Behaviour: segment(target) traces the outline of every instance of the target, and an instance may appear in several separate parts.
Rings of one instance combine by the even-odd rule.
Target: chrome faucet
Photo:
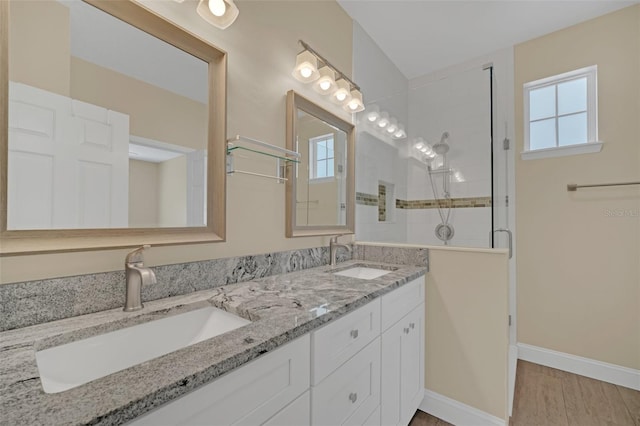
[[[338,235],[331,237],[330,242],[330,266],[335,266],[336,264],[336,259],[337,251],[338,247],[342,247],[348,250],[348,252],[351,252],[352,250],[351,246],[347,244],[338,243],[338,239],[341,235],[345,235],[347,234],[345,234]]]
[[[143,245],[143,246],[131,252],[126,256],[125,263],[126,287],[126,299],[124,309],[125,312],[129,312],[139,310],[143,308],[141,300],[141,286],[156,283],[156,277],[154,272],[149,268],[144,266],[142,253],[144,249],[150,248],[150,245]]]

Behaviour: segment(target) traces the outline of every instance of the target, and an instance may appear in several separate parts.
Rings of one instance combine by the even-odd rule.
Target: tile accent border
[[[435,209],[439,206],[443,208],[448,207],[450,202],[452,208],[466,208],[489,207],[492,205],[491,197],[467,197],[463,198],[452,198],[450,201],[442,199],[434,200],[436,199],[414,200],[404,200],[396,199],[396,208],[403,209]]]
[[[435,209],[439,205],[444,208],[449,206],[449,201],[442,199],[406,200],[396,199],[395,207],[398,209]],[[465,197],[461,198],[453,198],[450,200],[452,208],[468,208],[491,207],[492,204],[491,197]],[[378,206],[381,198],[376,195],[361,193],[356,193],[356,204],[368,206]]]
[[[378,206],[378,199],[379,199],[378,195],[369,194],[358,192],[356,192],[356,204],[358,204],[370,206]]]
[[[125,292],[125,275],[123,270],[110,272],[40,280],[0,285],[0,331],[4,331],[124,306]],[[328,264],[329,260],[329,247],[324,247],[313,248],[236,257],[152,267],[157,277],[157,284],[142,287],[143,302],[214,288],[227,284],[248,281],[258,278],[301,270]],[[338,250],[338,261],[351,260],[351,254],[344,250]]]

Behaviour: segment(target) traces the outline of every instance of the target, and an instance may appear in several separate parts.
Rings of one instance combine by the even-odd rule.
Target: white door
[[[22,84],[10,82],[8,194],[8,229],[57,229],[123,227],[128,226],[128,155],[129,119],[127,115]]]

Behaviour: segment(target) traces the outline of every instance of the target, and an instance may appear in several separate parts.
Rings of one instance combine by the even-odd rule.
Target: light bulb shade
[[[300,81],[305,83],[309,83],[317,80],[320,76],[319,72],[317,68],[317,58],[313,54],[306,50],[297,55],[296,61],[296,65],[292,73],[293,77]]]
[[[386,128],[386,131],[391,134],[395,133],[398,128],[398,123],[396,119],[395,118],[391,118],[389,121],[389,123]]]
[[[350,92],[352,98],[345,104],[344,109],[349,112],[354,113],[360,112],[365,109],[361,92],[355,89]]]
[[[198,14],[206,21],[210,24],[220,29],[225,29],[231,25],[235,21],[239,14],[239,10],[233,0],[200,0],[196,9]],[[220,16],[217,16],[211,11],[214,10],[224,13]],[[209,2],[212,2],[211,7],[210,6]]]
[[[382,129],[389,125],[389,117],[388,113],[383,111],[383,112],[380,113],[380,118],[378,119],[377,126],[381,129]]]
[[[345,105],[351,100],[351,96],[350,85],[347,81],[343,79],[339,79],[336,83],[336,91],[332,95],[332,101],[338,104]]]
[[[374,104],[375,105],[370,105],[367,109],[366,117],[367,121],[371,123],[375,123],[380,117],[380,111],[378,106]]]
[[[326,95],[331,94],[335,90],[336,86],[335,77],[335,73],[332,69],[327,66],[325,66],[319,69],[319,78],[314,82],[313,87],[316,92]]]
[[[407,136],[403,125],[399,125],[397,130],[396,131],[393,135],[393,138],[396,139],[403,139]]]

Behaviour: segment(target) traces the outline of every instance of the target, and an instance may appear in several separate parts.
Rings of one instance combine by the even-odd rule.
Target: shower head
[[[437,154],[442,155],[446,154],[449,150],[449,146],[447,142],[449,137],[449,133],[448,132],[444,132],[441,137],[440,142],[437,143],[433,145],[433,149]]]

